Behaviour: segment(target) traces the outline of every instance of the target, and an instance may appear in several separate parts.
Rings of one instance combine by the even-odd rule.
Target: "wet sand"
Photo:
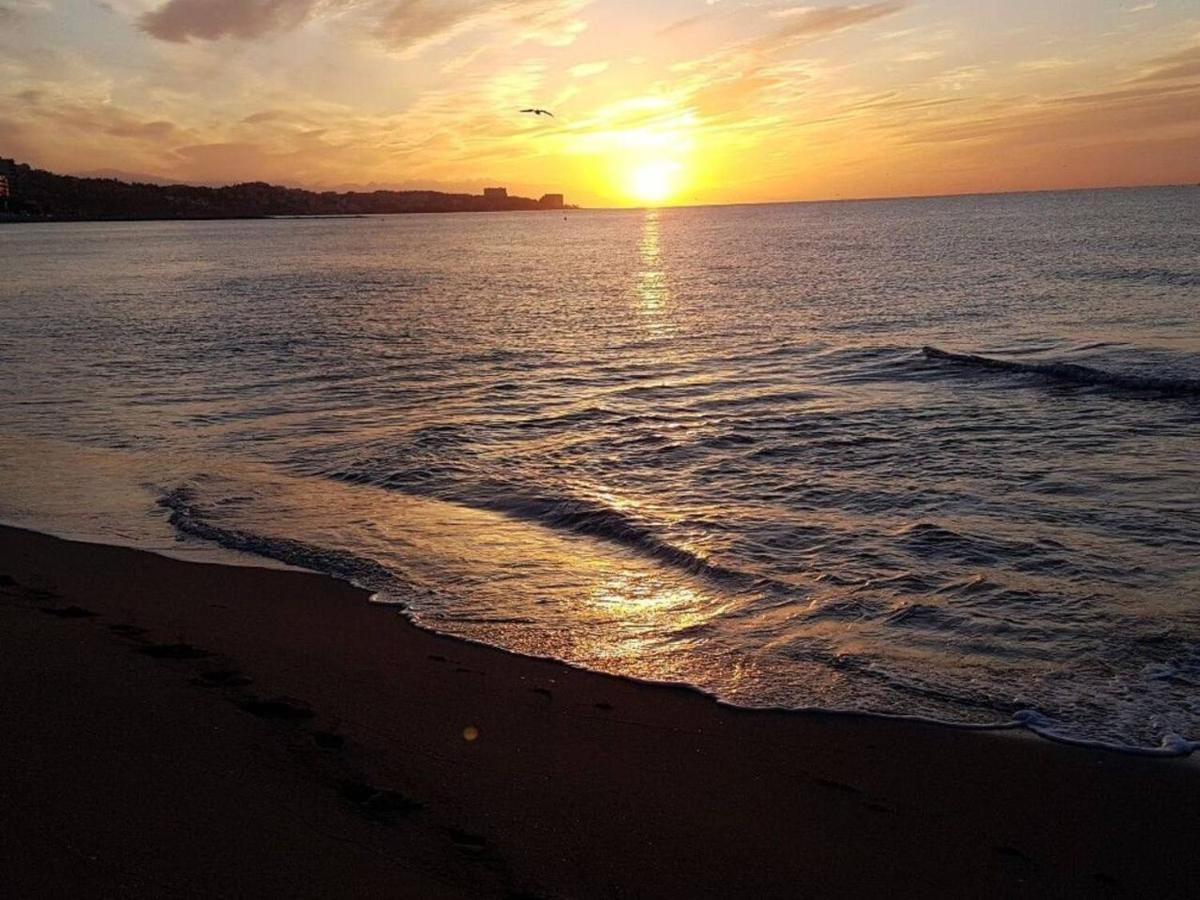
[[[0,530],[0,829],[0,894],[7,896],[331,896],[658,897],[915,895],[1189,896],[1200,881],[1200,768],[1194,759],[1154,759],[1056,744],[1016,733],[987,733],[864,717],[732,710],[688,690],[628,682],[425,633],[349,586],[311,574],[181,562],[133,550],[69,542],[5,527]]]

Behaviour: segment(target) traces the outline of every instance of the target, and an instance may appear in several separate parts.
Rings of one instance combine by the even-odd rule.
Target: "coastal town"
[[[561,210],[569,208],[562,193],[546,193],[537,199],[509,194],[506,187],[488,187],[478,194],[417,190],[317,191],[252,182],[219,187],[122,181],[115,178],[81,177],[56,174],[0,157],[0,222],[45,221],[257,218],[280,216],[312,216],[463,212],[528,211]]]

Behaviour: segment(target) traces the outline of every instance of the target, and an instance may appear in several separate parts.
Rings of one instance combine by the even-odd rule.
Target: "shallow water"
[[[859,709],[977,724],[1028,716],[1052,734],[1143,747],[1200,733],[1200,192],[1192,188],[837,204],[242,222],[49,225],[0,228],[6,279],[0,286],[0,517],[69,533],[175,550],[218,544],[355,579],[437,629],[631,676],[689,682],[736,704]]]

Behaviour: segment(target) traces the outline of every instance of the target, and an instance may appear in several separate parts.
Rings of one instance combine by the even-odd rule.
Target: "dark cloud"
[[[293,29],[317,17],[350,9],[354,21],[390,48],[402,51],[460,28],[492,18],[530,29],[548,29],[565,25],[571,14],[585,4],[586,0],[169,0],[140,18],[139,27],[157,39],[174,42],[213,41],[228,37],[250,39]]]
[[[142,16],[139,23],[141,28],[152,36],[164,41],[185,42],[192,40],[215,40],[226,37],[247,39],[259,37],[269,33],[295,28],[309,18],[322,3],[318,0],[169,0],[165,4]]]

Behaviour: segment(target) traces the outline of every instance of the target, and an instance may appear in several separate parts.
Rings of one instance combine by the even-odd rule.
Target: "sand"
[[[426,633],[346,584],[306,573],[182,562],[134,550],[70,542],[15,529],[0,529],[0,896],[778,897],[871,895],[910,896],[1188,896],[1200,882],[1200,768],[1194,759],[1155,759],[1062,745],[1016,733],[977,732],[860,716],[735,710],[687,690],[633,683]]]

